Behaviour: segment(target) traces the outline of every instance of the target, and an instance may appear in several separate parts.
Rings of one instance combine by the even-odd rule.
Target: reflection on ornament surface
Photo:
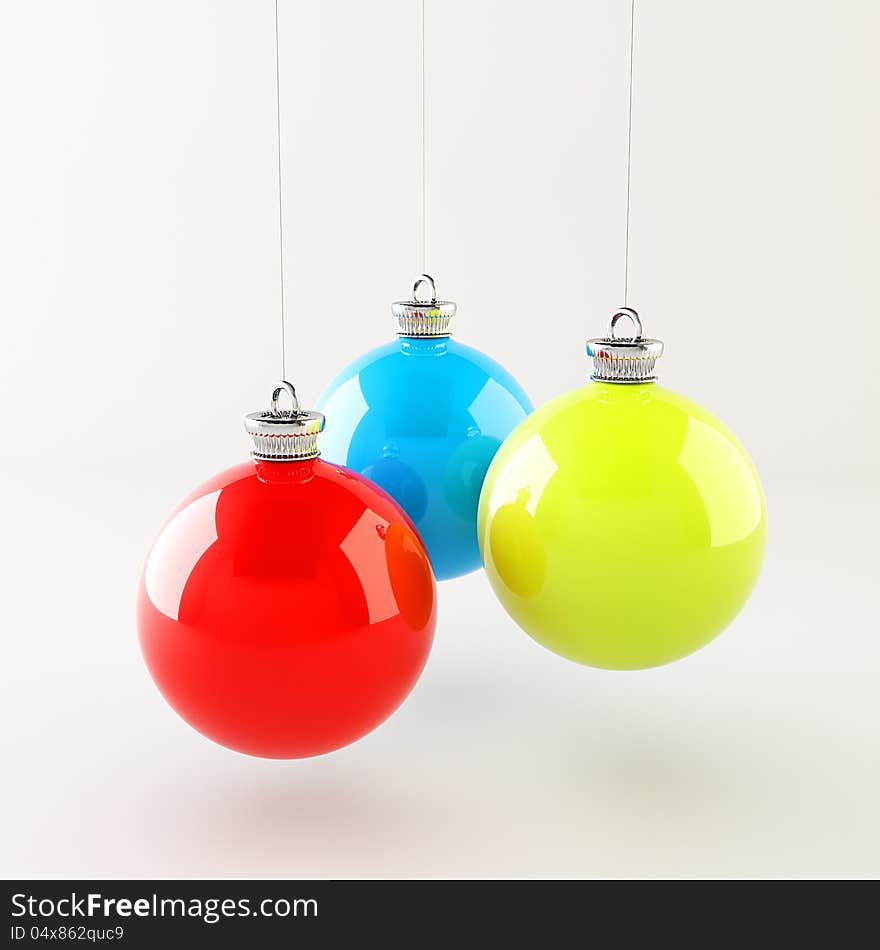
[[[371,731],[398,707],[416,682],[430,651],[436,619],[434,579],[425,550],[409,520],[394,501],[357,474],[314,458],[289,462],[248,461],[221,473],[191,494],[168,519],[149,552],[139,586],[138,621],[141,645],[152,676],[171,706],[194,727],[219,743],[247,754],[292,759],[319,754],[344,746]]]
[[[497,454],[485,479],[479,513],[479,539],[489,580],[506,610],[530,635],[553,651],[581,663],[612,669],[633,669],[668,663],[697,650],[725,628],[741,608],[755,584],[763,558],[767,517],[759,478],[741,445],[719,420],[694,403],[653,383],[626,385],[592,382],[541,407],[512,433]]]
[[[363,473],[389,492],[410,515],[425,543],[438,580],[470,573],[481,566],[476,529],[477,505],[484,475],[501,442],[532,408],[528,397],[506,370],[480,352],[448,338],[402,337],[359,358],[331,382],[318,402],[322,412],[333,418],[333,426],[323,435],[322,457]]]

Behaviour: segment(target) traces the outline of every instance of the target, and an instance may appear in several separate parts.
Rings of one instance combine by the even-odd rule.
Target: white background
[[[134,588],[143,554],[166,513],[190,488],[248,453],[241,414],[263,407],[280,370],[272,1],[1,0],[0,9],[0,393],[3,764],[4,875],[11,876],[873,876],[880,873],[877,574],[880,372],[877,356],[878,86],[880,7],[872,0],[638,1],[636,42],[631,297],[650,333],[666,340],[662,382],[712,408],[746,444],[764,480],[771,526],[766,568],[750,603],[728,632],[699,654],[664,669],[621,675],[578,667],[542,650],[511,623],[479,573],[442,586],[436,647],[422,680],[402,710],[364,742],[320,760],[274,763],[235,755],[198,736],[165,705],[143,668],[134,631]],[[539,403],[586,380],[585,338],[601,333],[622,292],[627,1],[428,0],[430,266],[442,294],[458,301],[457,337],[499,358]],[[307,405],[342,364],[393,335],[388,303],[407,294],[418,260],[417,0],[281,2],[290,372]]]

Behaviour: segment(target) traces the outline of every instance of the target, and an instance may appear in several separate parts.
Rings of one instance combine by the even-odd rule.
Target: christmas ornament
[[[765,503],[757,474],[743,448],[729,430],[707,410],[655,383],[654,368],[664,346],[658,340],[644,339],[637,313],[625,308],[612,316],[607,337],[586,344],[594,366],[591,382],[542,406],[509,436],[494,459],[484,483],[479,512],[479,538],[489,581],[508,613],[535,640],[571,660],[612,670],[656,666],[683,657],[707,643],[729,624],[751,593],[762,563],[766,533]],[[626,316],[635,326],[631,339],[617,336],[617,323]]]
[[[323,445],[325,457],[364,474],[394,497],[412,518],[425,543],[438,580],[462,575],[481,567],[476,531],[477,508],[483,477],[501,442],[532,408],[529,398],[507,371],[483,353],[452,340],[450,326],[457,305],[437,299],[432,277],[422,274],[414,284],[412,299],[391,305],[398,324],[398,339],[366,354],[342,371],[329,385],[319,400],[319,408],[334,419]],[[422,286],[430,287],[430,299],[418,299]]]
[[[253,459],[224,471],[193,491],[169,517],[150,549],[138,587],[138,625],[142,650],[154,681],[173,708],[196,729],[217,742],[246,754],[276,758],[296,758],[329,752],[362,737],[387,718],[409,694],[427,660],[435,625],[435,586],[427,554],[409,519],[392,499],[359,474],[318,458],[317,438],[324,427],[323,414],[300,410],[293,387],[286,381],[274,391],[270,411],[248,415],[244,423],[254,442]],[[287,389],[293,408],[281,410],[278,399]]]
[[[387,490],[411,516],[425,543],[438,580],[461,576],[481,567],[476,534],[476,512],[483,476],[499,444],[532,407],[523,390],[503,368],[483,354],[452,340],[450,326],[457,307],[453,302],[438,300],[433,279],[424,272],[413,285],[412,299],[391,305],[398,324],[398,340],[367,353],[340,373],[323,392],[318,406],[333,417],[334,426],[324,443],[325,457],[359,471]],[[419,161],[421,268],[427,271],[428,223],[425,1],[419,0],[418,35],[419,129],[417,156]]]
[[[572,660],[604,668],[633,669],[663,664],[685,656],[711,640],[732,620],[752,590],[761,566],[766,538],[766,512],[760,484],[751,462],[733,435],[706,409],[655,384],[654,369],[664,347],[658,340],[644,339],[638,313],[625,306],[612,316],[606,338],[588,340],[587,351],[593,360],[592,382],[541,407],[511,434],[494,459],[483,486],[479,510],[479,539],[489,581],[510,615],[537,641]],[[625,303],[628,298],[635,2],[630,7],[628,118],[623,284]],[[619,338],[616,325],[624,318],[633,322],[632,337]]]

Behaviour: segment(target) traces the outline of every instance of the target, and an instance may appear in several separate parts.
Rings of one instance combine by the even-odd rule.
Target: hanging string
[[[281,332],[281,350],[282,380],[287,379],[286,368],[286,351],[284,277],[283,194],[280,88],[280,72],[278,0],[274,1],[275,24],[275,58],[277,165],[278,216],[279,222],[279,268],[280,290]]]
[[[632,129],[633,99],[634,20],[635,0],[631,0],[630,16],[628,106],[627,150],[626,167],[626,200],[625,223],[624,272],[624,293],[623,297],[624,307],[628,304],[629,251],[630,229],[630,199],[631,177]]]
[[[420,95],[420,117],[421,161],[420,180],[421,190],[421,244],[422,272],[427,273],[428,242],[427,181],[426,105],[426,66],[425,43],[425,0],[419,0],[419,35]]]

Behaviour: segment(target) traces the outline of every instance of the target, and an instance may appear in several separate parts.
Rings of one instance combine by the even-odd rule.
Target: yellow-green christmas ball
[[[766,508],[758,476],[742,445],[718,419],[695,403],[652,382],[614,382],[614,372],[639,376],[639,363],[626,363],[638,343],[660,342],[614,338],[613,324],[609,339],[590,341],[595,364],[611,381],[597,380],[556,398],[533,413],[509,435],[494,458],[483,484],[478,515],[479,543],[489,581],[507,612],[535,640],[572,661],[609,669],[634,669],[656,666],[684,657],[708,643],[730,623],[747,599],[759,574],[766,541]]]

